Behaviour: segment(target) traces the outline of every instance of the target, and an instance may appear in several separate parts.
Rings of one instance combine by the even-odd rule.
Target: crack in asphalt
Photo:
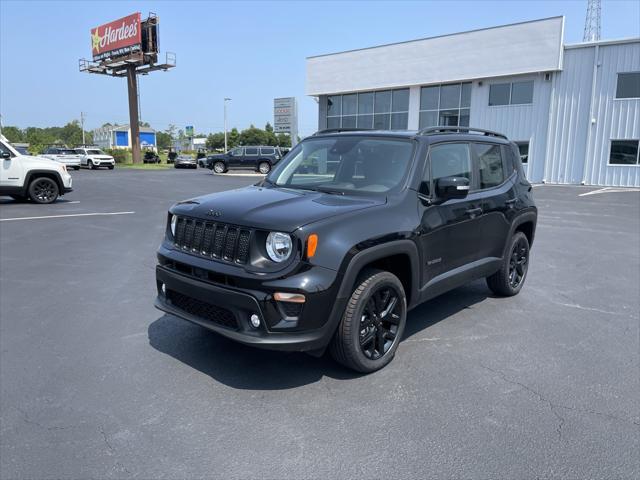
[[[563,409],[581,413],[590,414],[635,425],[640,427],[640,422],[635,420],[593,410],[568,406],[554,403],[537,391],[525,384],[507,377],[505,373],[491,368],[481,363],[480,364],[481,367],[499,376],[504,381],[511,384],[516,385],[531,393],[541,401],[547,404],[554,415],[558,420],[556,431],[559,440],[563,441],[562,430],[566,422],[564,418],[555,409]]]
[[[552,402],[537,391],[522,383],[508,378],[504,373],[486,366],[485,364],[480,364],[481,367],[497,375],[504,381],[511,384],[516,385],[531,393],[542,402],[547,404],[551,411],[558,421],[558,424],[556,428],[556,432],[559,440],[563,442],[562,429],[565,423],[565,420],[555,409],[560,407]]]

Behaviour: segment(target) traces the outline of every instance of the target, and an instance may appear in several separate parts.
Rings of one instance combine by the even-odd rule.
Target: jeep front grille
[[[240,264],[246,264],[249,257],[249,248],[252,231],[229,225],[182,217],[177,217],[174,241],[175,246],[186,252],[196,255],[214,258]]]

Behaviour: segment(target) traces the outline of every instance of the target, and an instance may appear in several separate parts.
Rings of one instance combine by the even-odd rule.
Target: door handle
[[[482,208],[478,207],[479,208],[473,208],[466,210],[466,213],[470,215],[471,216],[479,215],[483,213],[483,212]]]

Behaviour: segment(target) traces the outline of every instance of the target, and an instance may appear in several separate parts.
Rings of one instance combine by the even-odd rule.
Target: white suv
[[[7,195],[17,200],[23,200],[30,198],[33,202],[43,204],[54,202],[59,196],[72,191],[72,179],[64,164],[45,158],[20,154],[7,140],[4,136],[0,135],[0,159],[2,163],[0,167],[0,195]]]
[[[94,169],[100,167],[107,167],[112,170],[115,166],[115,159],[101,150],[97,147],[79,147],[75,148],[75,152],[80,155],[80,162],[81,166],[85,166],[91,169]]]

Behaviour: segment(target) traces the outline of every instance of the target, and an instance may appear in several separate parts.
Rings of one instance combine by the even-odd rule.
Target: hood
[[[291,232],[303,226],[326,218],[385,204],[386,198],[382,196],[377,198],[330,194],[318,192],[297,190],[282,188],[267,188],[252,186],[245,188],[207,195],[179,203],[172,208],[171,212],[213,221],[263,229]]]
[[[22,155],[19,157],[23,165],[28,165],[29,167],[34,169],[39,168],[50,170],[52,169],[61,170],[63,167],[58,164],[60,163],[51,159],[38,156]]]

